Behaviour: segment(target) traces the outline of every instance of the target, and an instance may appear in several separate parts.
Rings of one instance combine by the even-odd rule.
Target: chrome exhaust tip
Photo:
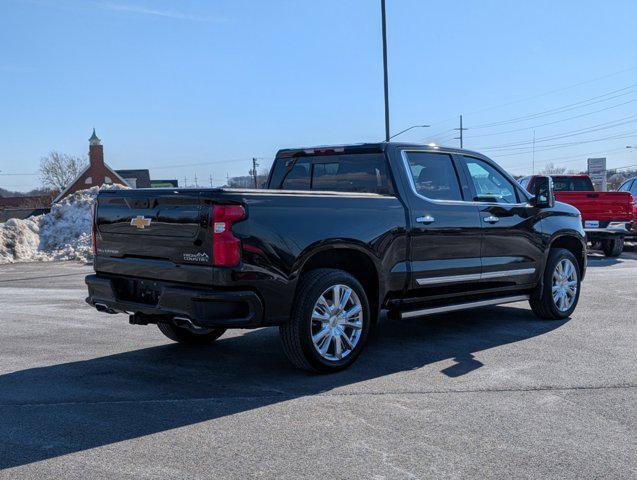
[[[194,329],[198,328],[189,318],[185,317],[174,317],[173,320],[176,326]]]
[[[95,303],[94,305],[96,309],[100,312],[108,313],[109,314],[113,314],[118,313],[106,305],[102,303]]]

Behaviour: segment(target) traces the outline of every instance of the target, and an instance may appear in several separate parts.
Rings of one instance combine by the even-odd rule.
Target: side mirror
[[[531,200],[531,204],[539,208],[553,208],[555,201],[552,178],[548,176],[539,176],[534,178],[533,191],[534,196]]]

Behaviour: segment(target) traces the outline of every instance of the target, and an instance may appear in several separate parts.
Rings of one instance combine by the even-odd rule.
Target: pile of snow
[[[29,261],[78,260],[87,262],[92,258],[91,231],[91,207],[94,202],[99,190],[128,188],[118,185],[104,185],[100,187],[93,187],[89,189],[78,191],[52,206],[50,213],[31,217],[25,220],[17,219],[10,219],[0,225],[0,264]]]

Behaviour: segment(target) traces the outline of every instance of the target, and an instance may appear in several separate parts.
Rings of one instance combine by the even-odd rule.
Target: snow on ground
[[[93,187],[89,189],[78,191],[52,206],[50,213],[23,219],[10,219],[0,225],[0,264],[17,262],[30,261],[76,260],[87,262],[92,259],[91,230],[91,207],[99,190],[103,189],[126,188],[118,185],[104,185],[100,187]]]

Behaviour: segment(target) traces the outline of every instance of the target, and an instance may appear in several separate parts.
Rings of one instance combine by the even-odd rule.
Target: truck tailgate
[[[601,222],[631,220],[631,195],[626,192],[599,192],[591,191],[589,192],[556,192],[555,196],[557,200],[574,206],[581,212],[583,220],[597,220]]]
[[[181,282],[210,283],[212,259],[212,240],[209,227],[212,208],[210,197],[203,199],[197,191],[152,189],[154,190],[122,190],[102,193],[98,198],[95,214],[96,257],[95,262],[95,271]]]

